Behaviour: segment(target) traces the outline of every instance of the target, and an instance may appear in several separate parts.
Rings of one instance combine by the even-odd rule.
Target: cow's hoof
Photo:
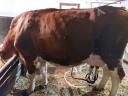
[[[29,96],[29,92],[28,94],[27,90],[24,90],[21,92],[21,96]]]
[[[48,85],[44,85],[44,87],[43,85],[44,89],[47,89]]]
[[[44,89],[48,87],[44,85],[42,85],[44,86],[40,85],[39,86],[38,85],[39,89]]]
[[[37,91],[42,89],[46,89],[48,87],[40,85],[36,87],[34,91]]]
[[[48,85],[49,84],[44,82],[41,86],[44,88],[42,89],[47,89]]]
[[[92,90],[95,91],[103,91],[105,89],[103,88],[99,88],[96,86],[94,86]]]

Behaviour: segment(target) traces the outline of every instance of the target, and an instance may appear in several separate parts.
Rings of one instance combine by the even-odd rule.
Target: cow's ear
[[[86,18],[89,18],[90,17],[90,13],[88,12],[85,13]]]

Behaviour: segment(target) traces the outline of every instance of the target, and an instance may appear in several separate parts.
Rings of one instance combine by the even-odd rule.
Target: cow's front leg
[[[48,78],[47,71],[48,67],[47,69],[48,65],[46,64],[49,62],[47,62],[43,59],[41,57],[37,57],[35,61],[34,60],[36,67],[40,72],[39,74],[41,75],[43,82],[43,86],[45,86],[46,87],[48,83]]]
[[[27,73],[27,76],[30,82],[29,86],[27,90],[23,90],[21,93],[21,96],[29,96],[35,89],[35,82],[36,78],[35,80],[35,74],[34,73],[32,74]]]
[[[110,76],[110,74],[108,68],[105,66],[103,69],[103,74],[102,79],[99,84],[100,85],[98,85],[93,89],[96,90],[100,90],[104,89],[105,85],[107,82]]]
[[[108,81],[109,77],[111,77],[112,85],[111,90],[109,96],[116,96],[119,85],[124,76],[125,75],[124,70],[123,70],[121,65],[119,65],[115,68],[113,69],[115,70],[109,70],[109,69],[105,67],[104,69],[103,67],[103,76],[101,81],[97,87],[96,85],[96,89],[99,90],[103,89],[104,88],[107,81]]]
[[[25,63],[27,70],[28,71],[27,76],[30,82],[30,84],[27,90],[28,95],[29,94],[35,90],[35,84],[36,80],[35,75],[36,77],[35,71],[36,73],[36,67],[35,67],[32,59],[25,59],[26,63]],[[26,95],[25,94],[25,96],[26,96]]]
[[[47,87],[48,81],[48,69],[47,71],[48,67],[48,63],[47,65],[48,62],[46,62],[45,67],[45,84]]]
[[[42,64],[45,65],[41,67],[41,72],[40,72],[42,76],[43,82],[44,87],[47,87],[48,81],[48,69],[47,71],[48,67],[48,62],[44,63],[46,64]]]
[[[29,77],[30,83],[29,87],[27,91],[30,95],[31,92],[34,92],[35,88],[36,78],[35,73],[31,74],[27,74],[28,79]]]

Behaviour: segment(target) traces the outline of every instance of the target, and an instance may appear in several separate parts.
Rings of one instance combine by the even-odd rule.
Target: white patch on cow
[[[102,79],[99,84],[99,85],[96,86],[96,88],[100,90],[104,88],[106,83],[107,83],[108,80],[110,76],[110,73],[106,65],[105,67],[104,65],[103,70],[103,75]]]
[[[92,54],[88,57],[90,58],[87,58],[87,59],[82,62],[84,62],[92,66],[96,66],[103,67],[105,66],[105,62],[103,61],[99,55]]]
[[[37,70],[41,68],[41,63],[39,61],[35,64],[34,62],[34,64],[36,68],[36,70]]]
[[[41,66],[40,69],[41,67],[40,73],[42,74],[40,74],[42,78],[43,81],[43,85],[47,85],[48,83],[48,74],[47,70],[48,68],[48,61],[47,63],[46,61],[45,66]]]
[[[46,62],[45,67],[43,67],[44,73],[41,74],[44,75],[45,80],[43,81],[45,81],[45,85],[49,84],[48,83],[48,74],[47,70],[48,68],[48,64],[47,63],[49,62]]]
[[[110,96],[116,96],[117,91],[120,83],[120,79],[118,73],[118,69],[116,68],[115,67],[114,71],[110,71],[110,74],[112,82],[112,86],[110,94]]]

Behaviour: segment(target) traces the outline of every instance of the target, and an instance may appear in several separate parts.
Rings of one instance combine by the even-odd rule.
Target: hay
[[[82,81],[75,80],[73,79],[69,76],[67,76],[67,80],[72,83],[72,84],[86,86],[83,88],[78,88],[70,87],[65,81],[62,74],[67,70],[63,70],[65,71],[63,72],[61,72],[61,74],[57,74],[59,70],[60,69],[56,69],[57,73],[55,72],[54,74],[50,74],[48,75],[49,77],[49,83],[47,87],[47,89],[41,89],[37,91],[36,91],[29,96],[108,96],[109,93],[111,88],[111,84],[110,80],[108,81],[106,87],[105,85],[105,90],[104,90],[100,92],[91,92],[91,91],[93,87],[88,85],[86,82]],[[128,76],[125,76],[125,77],[122,82],[118,90],[117,96],[127,96],[128,92],[127,89],[128,91]],[[29,85],[29,80],[23,77],[20,77],[20,78],[16,83],[14,87],[16,89],[21,89],[19,90],[27,89]],[[83,77],[84,75],[84,73],[74,73],[75,76],[79,77]],[[100,75],[98,80],[97,80],[96,84],[99,83],[100,80],[102,76],[102,73],[100,69]],[[42,83],[41,78],[38,78],[37,83],[39,85],[43,84]],[[15,96],[10,94],[7,96]],[[62,69],[60,70],[62,71]]]

